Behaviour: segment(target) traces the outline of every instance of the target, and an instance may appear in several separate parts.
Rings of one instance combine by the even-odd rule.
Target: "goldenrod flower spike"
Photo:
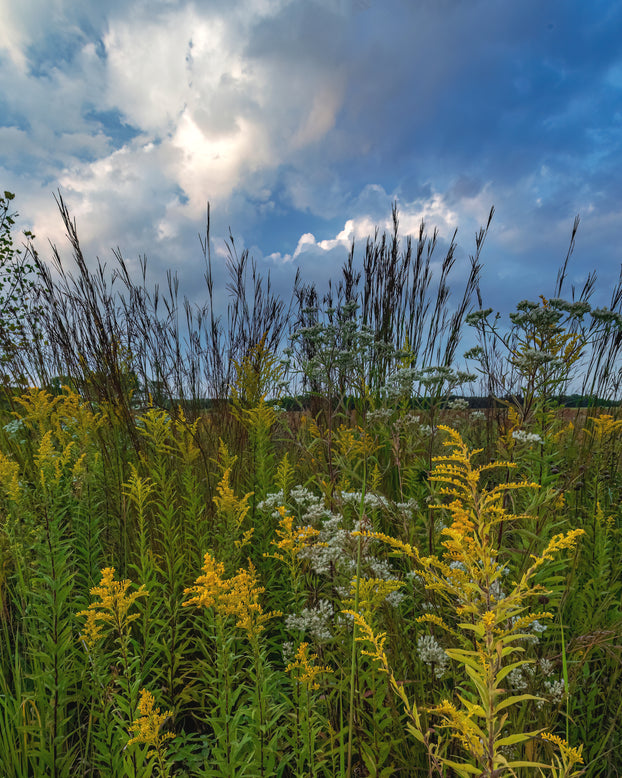
[[[197,578],[194,586],[183,591],[185,595],[195,595],[183,603],[183,607],[192,605],[209,608],[216,604],[221,593],[225,590],[225,585],[223,581],[224,573],[224,565],[216,561],[208,551],[204,557],[203,574]]]
[[[317,654],[310,652],[308,643],[304,642],[299,645],[296,652],[294,661],[290,662],[286,668],[286,672],[296,673],[297,680],[305,687],[307,691],[318,690],[320,687],[317,677],[322,674],[332,673],[334,672],[330,667],[322,665],[315,664],[318,658]]]
[[[275,612],[264,613],[258,599],[264,588],[257,585],[255,569],[250,563],[250,570],[240,569],[232,579],[224,579],[224,565],[216,561],[208,551],[204,557],[203,574],[197,578],[195,586],[184,590],[184,594],[195,595],[181,605],[183,606],[212,607],[222,616],[233,616],[237,619],[236,626],[247,631],[249,638],[254,639],[264,628],[264,623],[269,619],[281,613]]]
[[[18,501],[21,490],[19,483],[19,467],[18,463],[10,459],[4,454],[0,452],[0,483],[12,501]]]
[[[139,614],[129,614],[129,610],[137,599],[149,594],[142,584],[135,592],[127,593],[132,583],[129,579],[121,581],[114,581],[115,569],[111,567],[101,570],[102,579],[99,585],[94,587],[90,591],[91,595],[100,599],[91,603],[86,610],[80,611],[77,615],[86,617],[85,629],[81,637],[90,649],[101,637],[104,624],[112,624],[120,634],[126,632],[129,624],[138,618]]]
[[[166,720],[174,715],[172,711],[166,711],[161,715],[159,707],[155,708],[155,701],[153,695],[146,689],[142,689],[138,707],[140,715],[128,729],[135,734],[127,743],[128,747],[134,744],[144,744],[160,753],[163,742],[176,736],[172,733],[160,734],[160,730]]]

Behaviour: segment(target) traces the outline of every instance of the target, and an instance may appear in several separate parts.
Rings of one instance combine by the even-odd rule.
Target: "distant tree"
[[[23,345],[28,333],[33,333],[32,323],[37,311],[32,307],[39,271],[30,258],[30,251],[15,247],[13,232],[17,213],[11,211],[14,194],[6,190],[0,199],[0,368],[2,372],[2,379],[5,384],[20,378],[12,368],[18,351]],[[34,237],[32,232],[25,230],[23,234],[29,246]]]

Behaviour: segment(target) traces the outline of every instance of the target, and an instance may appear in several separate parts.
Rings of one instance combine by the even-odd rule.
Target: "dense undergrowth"
[[[399,253],[396,233],[367,246],[362,290],[351,257],[333,299],[298,284],[289,314],[256,277],[249,306],[243,261],[226,328],[215,317],[204,332],[191,327],[210,313],[188,310],[188,340],[148,308],[144,287],[117,298],[85,266],[74,231],[78,276],[51,276],[32,248],[29,269],[4,250],[32,282],[19,304],[36,306],[37,317],[12,315],[13,329],[4,328],[5,405],[0,436],[0,770],[2,776],[450,776],[617,776],[622,770],[620,426],[616,408],[560,409],[552,399],[582,378],[584,394],[613,399],[619,385],[620,291],[607,309],[592,309],[589,283],[575,301],[561,298],[565,265],[552,298],[521,303],[504,330],[485,310],[473,311],[484,231],[480,234],[462,302],[449,314],[447,277],[432,292],[425,264],[434,248],[422,233],[419,247]],[[470,355],[491,397],[506,398],[482,410],[449,396],[473,377],[455,367],[461,330],[471,324],[480,344]],[[278,399],[297,380],[313,400],[304,411],[285,411]],[[212,381],[208,411],[198,404],[199,371]],[[140,341],[127,313],[155,339]],[[212,336],[210,354],[200,332]],[[413,411],[413,397],[426,400]]]

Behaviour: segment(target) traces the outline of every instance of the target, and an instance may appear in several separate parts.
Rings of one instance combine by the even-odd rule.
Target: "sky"
[[[168,267],[179,274],[181,292],[201,303],[203,262],[198,234],[204,231],[208,201],[218,292],[224,296],[225,239],[231,230],[237,249],[248,248],[262,274],[270,272],[274,287],[288,298],[296,269],[321,286],[336,276],[353,240],[361,258],[367,236],[390,225],[392,203],[398,203],[402,235],[417,234],[421,221],[439,232],[441,252],[457,228],[457,279],[465,274],[476,233],[494,205],[495,214],[482,256],[484,306],[510,311],[520,299],[553,294],[557,270],[565,256],[576,214],[581,220],[568,280],[580,287],[590,270],[598,271],[597,301],[605,306],[622,264],[622,4],[616,0],[311,0],[20,0],[0,0],[0,190],[14,191],[22,225],[35,231],[41,256],[50,255],[50,241],[71,264],[53,194],[60,191],[76,221],[84,252],[92,265],[97,257],[114,266],[112,250],[118,247],[134,273],[145,254],[152,282],[163,282]]]

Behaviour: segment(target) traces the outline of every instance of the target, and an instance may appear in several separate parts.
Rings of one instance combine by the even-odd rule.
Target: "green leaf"
[[[443,758],[443,763],[453,769],[458,775],[466,777],[470,775],[481,775],[482,772],[481,768],[476,766],[465,763],[458,763],[448,759]]]
[[[499,747],[524,742],[533,739],[543,731],[542,729],[536,731],[525,733],[517,733],[499,739],[495,741],[495,747]]]
[[[506,765],[508,768],[527,767],[533,767],[542,768],[550,770],[552,766],[542,763],[527,761],[513,761],[511,762],[507,762]]]
[[[496,674],[495,679],[495,684],[497,685],[510,673],[515,669],[519,668],[526,664],[530,664],[534,663],[534,660],[521,660],[521,661],[509,664],[504,667]]]
[[[413,725],[411,723],[407,723],[406,728],[415,739],[419,742],[423,744],[425,741],[423,733]]]
[[[510,706],[526,700],[539,700],[544,699],[537,696],[525,693],[527,694],[517,695],[509,697],[505,699],[496,706],[495,710],[498,711],[502,710]]]
[[[459,628],[466,631],[473,631],[478,637],[483,638],[485,633],[485,629],[483,624],[472,624],[464,622],[457,624]]]

